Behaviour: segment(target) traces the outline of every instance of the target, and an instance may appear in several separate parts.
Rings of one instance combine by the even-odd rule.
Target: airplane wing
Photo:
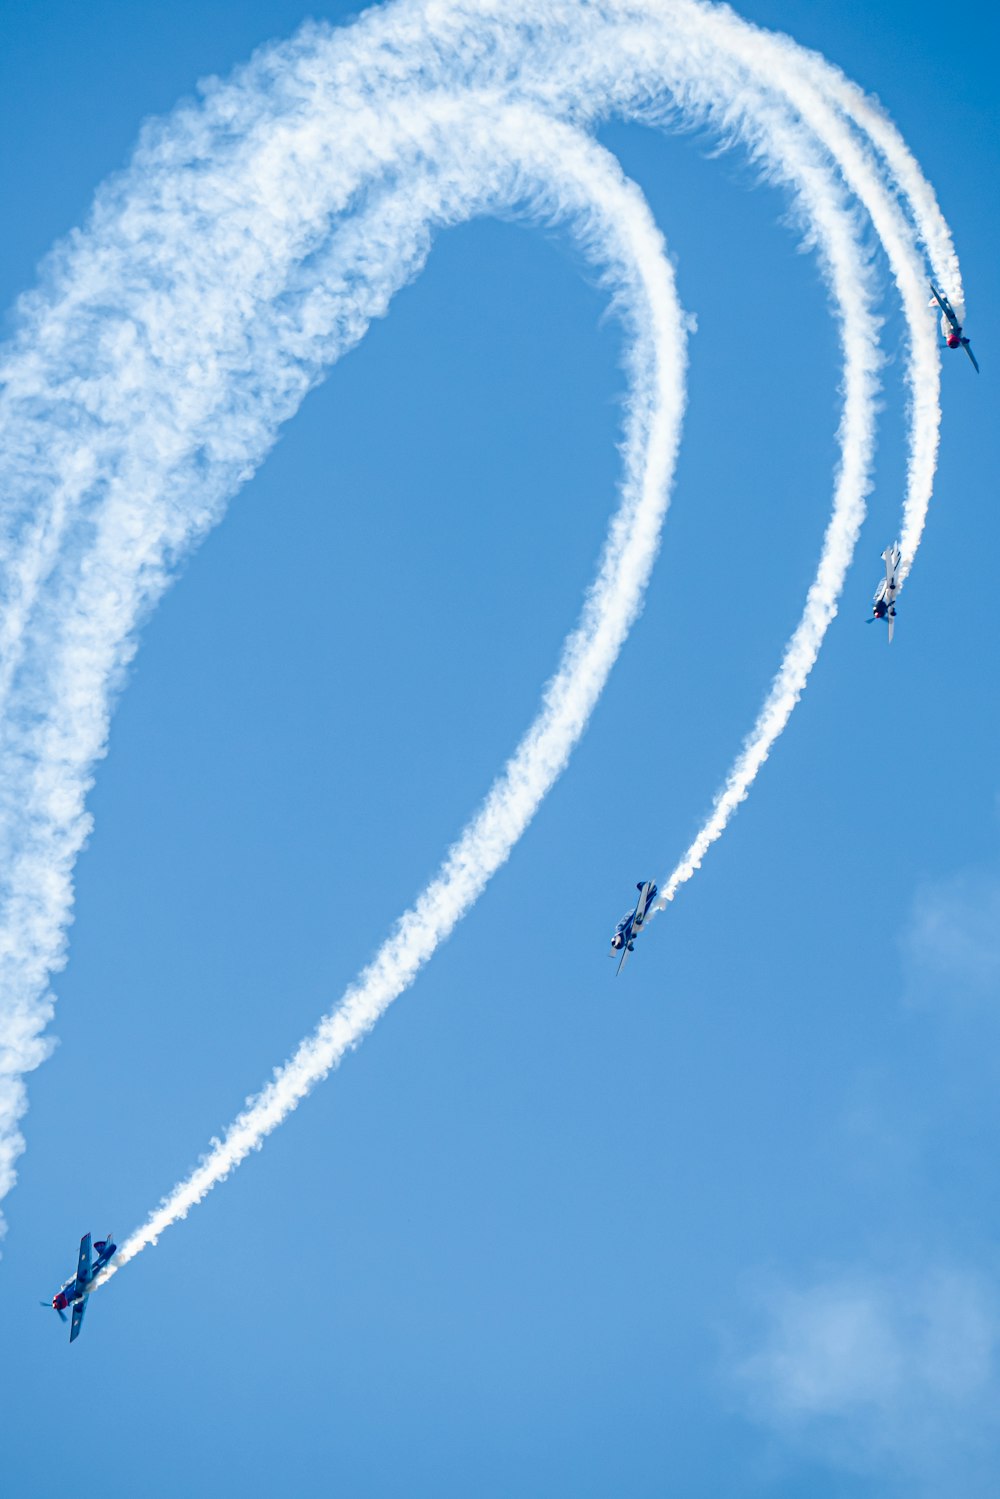
[[[85,1295],[83,1298],[73,1303],[72,1310],[72,1319],[70,1335],[70,1342],[74,1341],[79,1335],[88,1299]]]
[[[888,642],[891,644],[893,638],[894,624],[894,617],[891,613],[887,615],[888,633]]]
[[[977,373],[979,373],[980,369],[977,361],[971,349],[971,345],[967,339],[963,339],[962,345],[969,357]]]
[[[616,977],[620,974],[630,950],[627,942],[623,948],[622,953],[616,973]]]
[[[91,1276],[91,1233],[87,1232],[81,1239],[77,1272],[77,1281],[81,1289],[85,1287]]]
[[[958,327],[958,319],[947,297],[944,293],[937,290],[933,283],[930,283],[933,299],[938,305],[944,315],[952,325],[954,327]]]
[[[635,924],[640,927],[643,925],[652,886],[651,882],[646,882],[642,887],[640,891],[635,913]]]
[[[894,543],[881,554],[885,562],[886,576],[885,584],[880,583],[876,595],[876,602],[881,596],[887,598],[891,604],[897,590],[897,573],[902,557],[898,543]]]

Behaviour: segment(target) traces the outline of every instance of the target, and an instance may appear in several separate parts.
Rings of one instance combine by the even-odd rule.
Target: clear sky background
[[[839,374],[836,339],[814,263],[783,224],[783,198],[706,140],[611,126],[601,136],[643,186],[677,262],[681,298],[698,319],[676,492],[647,605],[569,769],[480,903],[367,1042],[237,1174],[93,1300],[79,1344],[37,1306],[71,1270],[81,1232],[131,1231],[335,999],[430,875],[526,726],[589,580],[613,502],[623,381],[618,330],[565,238],[484,220],[441,237],[425,272],[316,391],[149,621],[90,801],[97,827],[79,864],[69,966],[58,978],[57,1053],[31,1078],[27,1141],[0,1266],[5,1387],[0,1485],[11,1496],[311,1495],[836,1496],[993,1494],[1000,1453],[1000,1002],[1000,813],[997,607],[997,28],[992,6],[750,0],[742,13],[816,47],[884,101],[937,189],[961,254],[980,379],[961,355],[944,356],[943,439],[936,500],[891,646],[864,622],[903,498],[902,321],[886,298],[888,366],[875,495],[842,605],[802,704],[734,825],[616,981],[606,946],[637,879],[665,875],[697,826],[759,704],[802,604],[830,507]],[[0,25],[0,304],[9,307],[54,239],[82,220],[96,185],[127,159],[140,124],[312,14],[342,20],[351,8],[283,0],[178,0],[166,5],[6,0]]]

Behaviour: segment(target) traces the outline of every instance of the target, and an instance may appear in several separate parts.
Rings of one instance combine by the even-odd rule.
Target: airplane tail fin
[[[886,567],[886,582],[891,586],[902,559],[902,555],[898,541],[894,541],[891,545],[886,548],[881,555]]]

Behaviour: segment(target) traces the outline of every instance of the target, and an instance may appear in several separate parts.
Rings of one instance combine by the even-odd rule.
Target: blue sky
[[[836,341],[814,265],[783,224],[784,199],[707,140],[610,125],[600,135],[644,189],[676,259],[681,299],[698,317],[676,491],[648,601],[571,766],[482,900],[366,1043],[238,1173],[97,1297],[74,1349],[36,1306],[69,1271],[80,1233],[136,1226],[342,990],[430,875],[530,719],[593,569],[613,500],[623,385],[619,334],[580,259],[560,234],[481,220],[442,236],[423,274],[316,391],[149,621],[90,801],[96,828],[80,861],[68,968],[58,977],[57,1053],[30,1079],[31,1110],[0,1271],[6,1358],[5,1487],[14,1494],[189,1494],[842,1496],[989,1491],[1000,1447],[1000,1289],[995,1185],[1000,879],[992,559],[997,555],[995,83],[996,20],[974,4],[951,10],[944,45],[935,8],[774,3],[742,11],[819,49],[884,101],[936,188],[957,238],[982,376],[946,357],[938,493],[892,646],[862,625],[903,491],[901,323],[888,300],[886,389],[874,499],[844,598],[804,700],[733,826],[615,984],[606,942],[637,878],[665,874],[694,831],[754,715],[802,603],[829,510],[839,375]],[[0,59],[3,306],[32,284],[39,259],[128,155],[141,123],[305,18],[296,4],[80,6],[9,4]]]

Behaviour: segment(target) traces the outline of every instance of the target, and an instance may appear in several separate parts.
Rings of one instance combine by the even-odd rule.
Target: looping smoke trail
[[[844,348],[844,404],[834,502],[815,581],[759,718],[707,822],[665,887],[671,897],[725,826],[794,708],[836,608],[869,489],[878,362],[874,277],[861,212],[882,242],[909,324],[910,459],[901,539],[908,569],[920,540],[933,480],[939,427],[937,342],[926,303],[921,243],[956,306],[964,302],[956,255],[932,191],[885,114],[824,59],[698,0],[396,0],[337,33],[318,25],[261,52],[228,83],[207,86],[202,102],[146,129],[131,168],[100,191],[88,226],[54,252],[41,287],[20,305],[20,333],[0,357],[0,597],[0,992],[6,996],[0,1045],[0,1196],[12,1184],[25,1072],[44,1056],[49,974],[63,962],[73,862],[90,825],[84,799],[105,744],[111,704],[135,647],[135,628],[168,584],[172,571],[262,459],[310,386],[385,313],[396,289],[421,270],[433,233],[476,212],[518,212],[564,223],[603,274],[627,329],[630,387],[621,496],[597,577],[534,726],[432,882],[346,997],[121,1253],[128,1260],[253,1149],[407,985],[503,860],[569,756],[639,606],[657,548],[683,404],[684,327],[661,242],[639,192],[587,134],[606,118],[700,122],[744,149],[788,194],[830,289]]]
[[[448,855],[440,871],[347,994],[232,1125],[202,1163],[119,1250],[119,1269],[226,1176],[368,1032],[391,1002],[406,988],[508,855],[578,740],[639,605],[657,548],[678,441],[684,397],[684,323],[660,235],[639,192],[601,148],[564,127],[549,128],[540,142],[530,111],[503,111],[488,121],[489,146],[517,164],[519,180],[536,171],[559,183],[559,203],[584,215],[585,234],[574,236],[602,265],[632,340],[628,358],[631,379],[621,503],[579,625],[566,643],[560,668],[546,689],[542,710],[478,813]],[[467,160],[470,129],[482,128],[482,117],[461,128],[461,152]],[[474,180],[480,181],[485,161],[479,159]]]

